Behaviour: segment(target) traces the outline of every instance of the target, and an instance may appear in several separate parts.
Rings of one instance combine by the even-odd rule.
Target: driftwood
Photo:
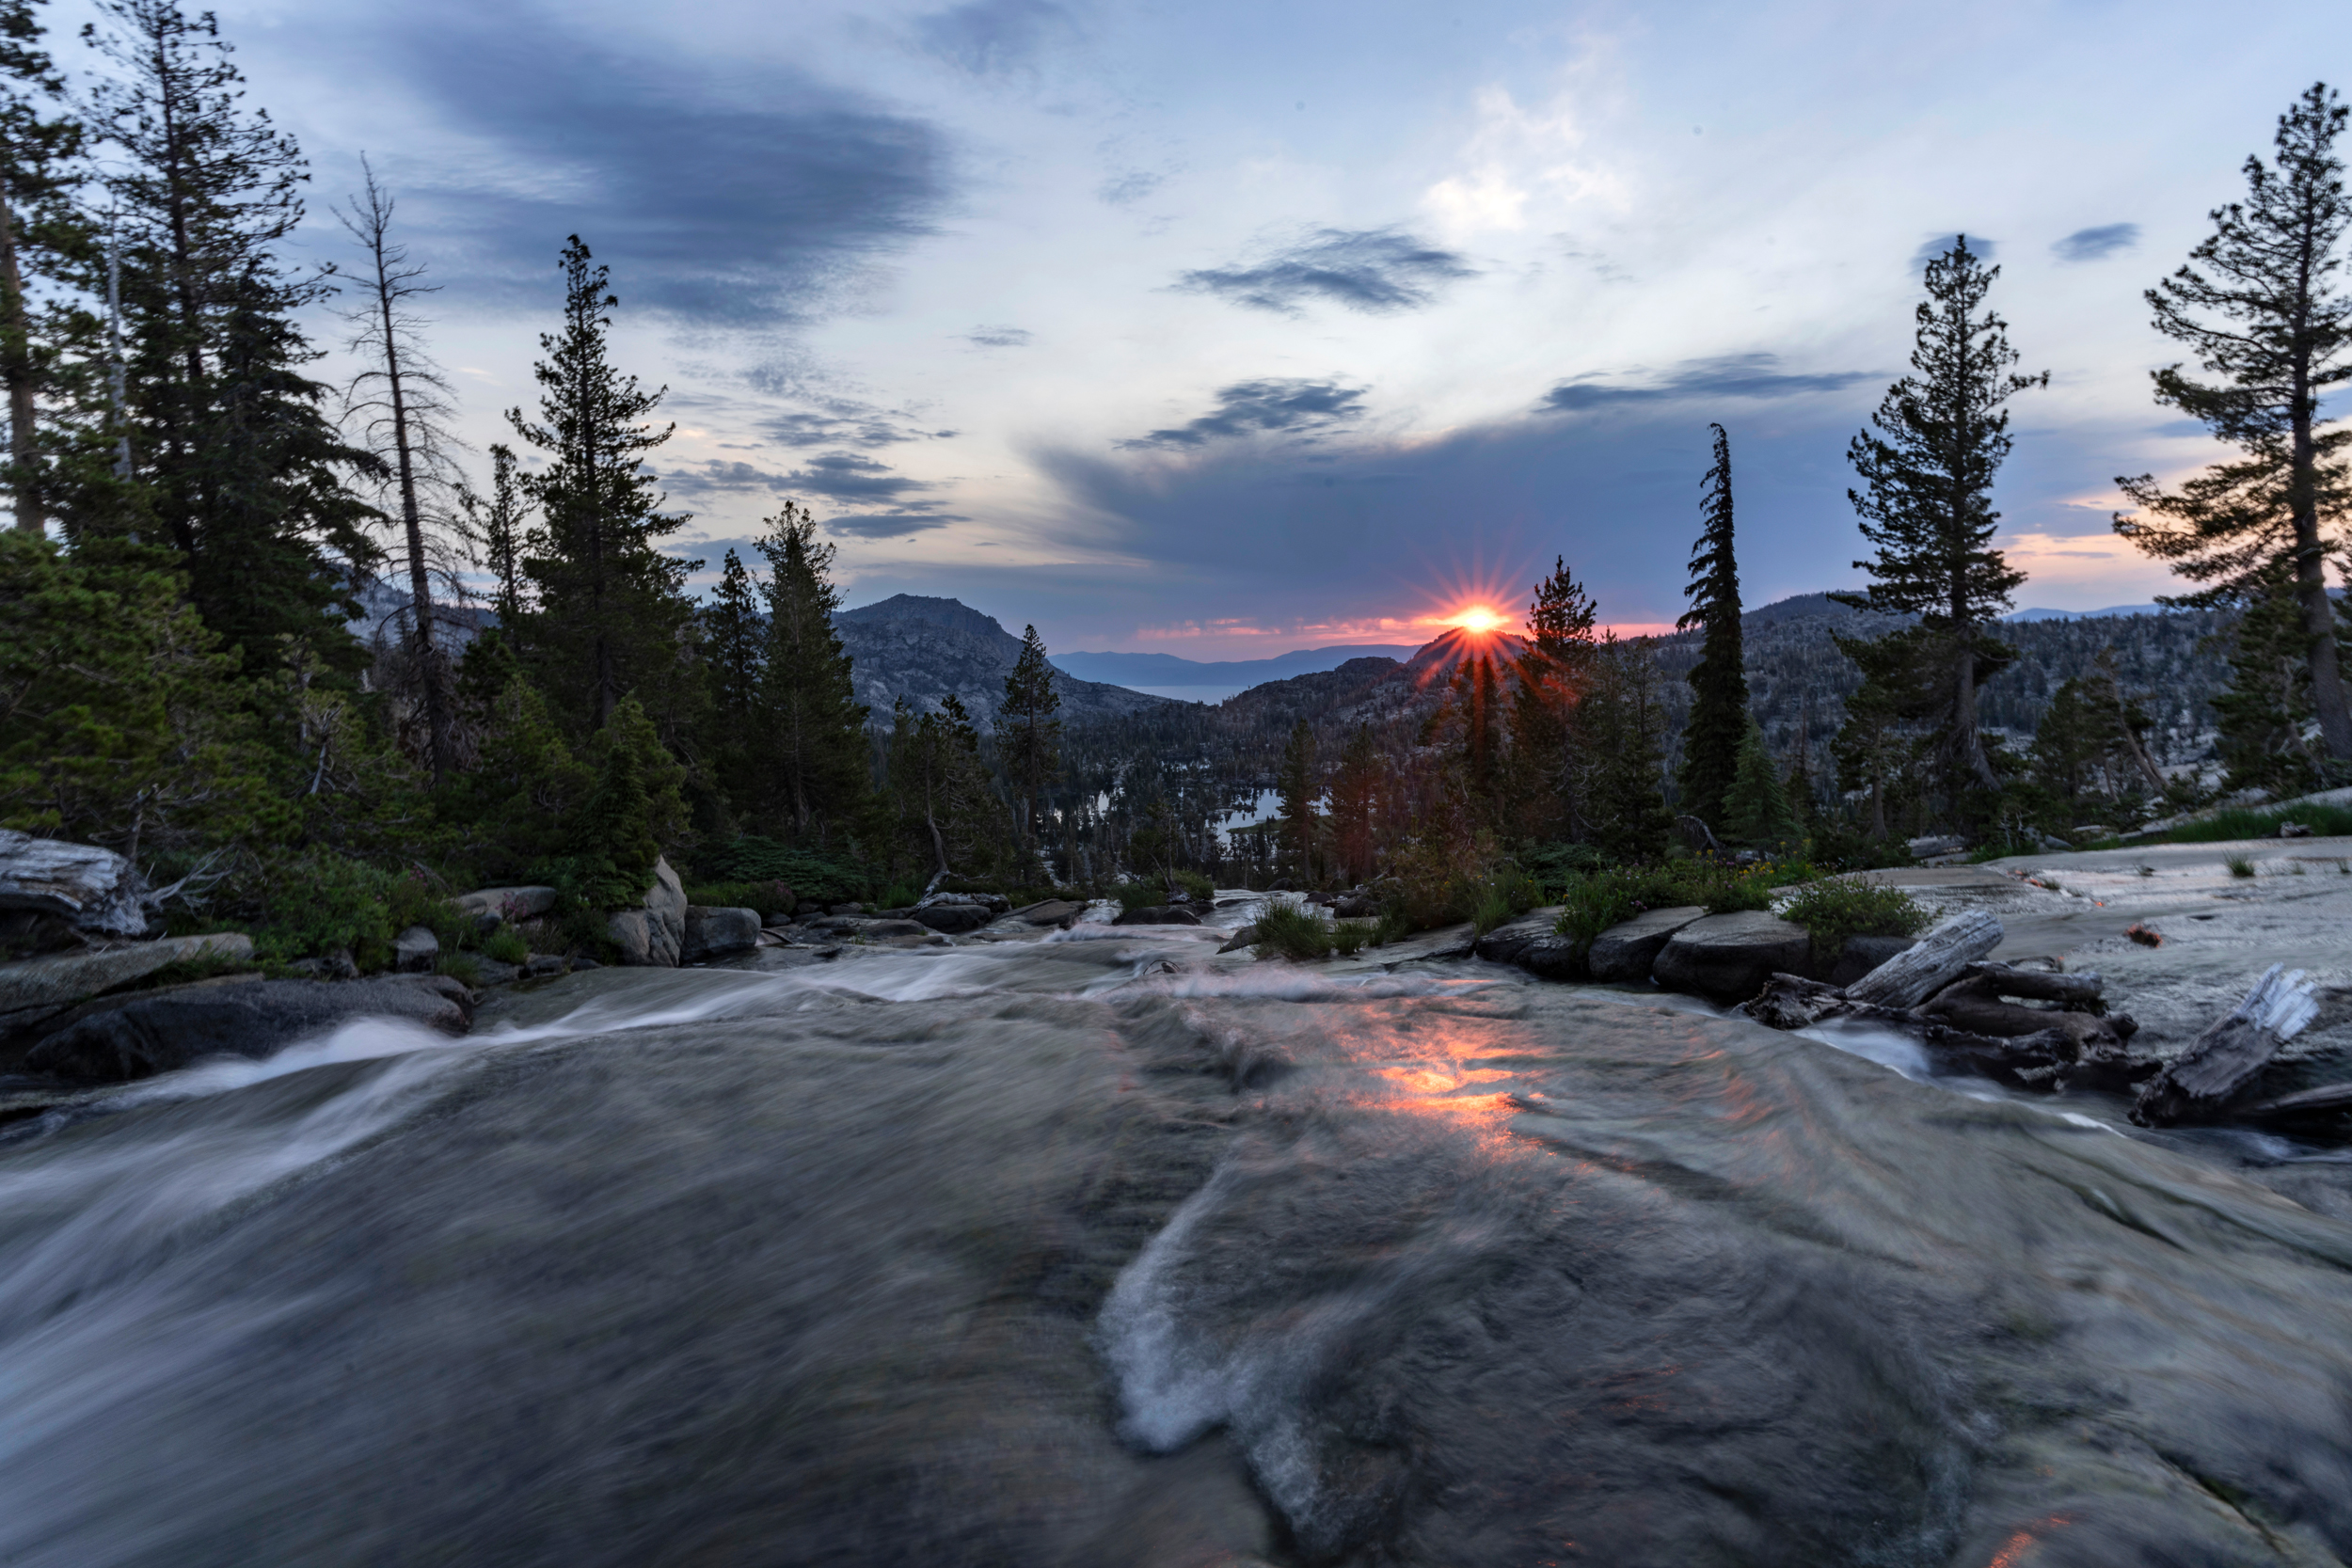
[[[2095,972],[2066,973],[2018,968],[1990,959],[1969,964],[1966,974],[1992,980],[2000,995],[2055,1001],[2082,1011],[2103,1012],[2103,978]]]
[[[2274,1123],[2291,1123],[2328,1120],[2352,1111],[2352,1082],[2332,1084],[2232,1109],[2233,1119]]]
[[[2137,1125],[2155,1127],[2208,1117],[2219,1110],[2252,1080],[2281,1045],[2298,1033],[2316,1016],[2317,1006],[2303,971],[2282,972],[2282,965],[2273,964],[2232,1012],[2206,1030],[2192,1045],[2143,1085],[2129,1117]]]
[[[1972,963],[1984,958],[2002,939],[2002,927],[1995,918],[1984,911],[1967,911],[1951,916],[1926,933],[1915,945],[1899,954],[1846,989],[1849,1000],[1892,1009],[1914,1008],[1961,976]]]

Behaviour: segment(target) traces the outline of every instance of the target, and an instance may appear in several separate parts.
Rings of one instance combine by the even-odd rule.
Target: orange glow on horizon
[[[1510,617],[1483,604],[1474,604],[1455,612],[1444,623],[1476,636],[1486,636],[1510,625]]]

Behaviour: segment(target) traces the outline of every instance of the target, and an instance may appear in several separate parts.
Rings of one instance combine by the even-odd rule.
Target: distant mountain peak
[[[834,620],[861,625],[896,622],[923,622],[986,638],[1013,636],[997,620],[955,599],[899,594],[875,603],[838,612]]]

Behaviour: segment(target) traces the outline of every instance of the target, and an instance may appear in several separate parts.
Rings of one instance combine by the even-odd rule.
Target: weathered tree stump
[[[2280,1046],[2314,1018],[2318,1007],[2303,971],[2282,972],[2282,965],[2273,964],[2232,1012],[2206,1030],[2189,1048],[2144,1084],[2129,1117],[2137,1125],[2157,1127],[2213,1117],[2252,1080]]]
[[[1926,933],[1915,945],[1894,957],[1846,989],[1849,1000],[1899,1010],[1915,1007],[1962,975],[1970,964],[1986,958],[2003,938],[2002,927],[1993,915],[1981,910],[1964,911],[1951,916]]]

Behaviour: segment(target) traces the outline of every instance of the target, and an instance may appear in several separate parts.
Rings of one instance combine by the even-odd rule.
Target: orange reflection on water
[[[1987,1564],[1987,1568],[2020,1568],[2026,1560],[2025,1554],[2043,1537],[2037,1532],[2051,1532],[2071,1523],[2068,1515],[2053,1514],[2019,1529],[2003,1544]]]

